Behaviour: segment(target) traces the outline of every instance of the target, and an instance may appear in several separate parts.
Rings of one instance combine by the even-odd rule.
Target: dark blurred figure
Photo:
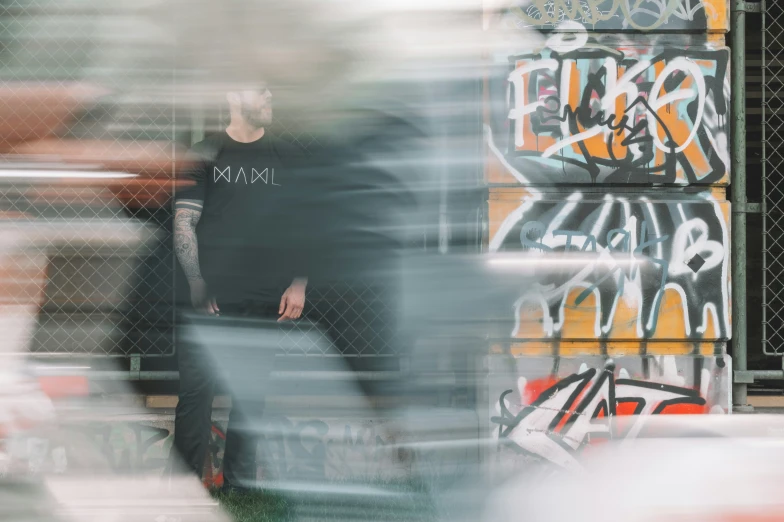
[[[295,271],[298,265],[286,237],[290,215],[297,213],[300,188],[295,178],[297,170],[289,168],[291,159],[302,154],[301,150],[273,135],[269,129],[272,119],[272,96],[267,87],[228,93],[231,122],[225,130],[192,146],[194,165],[186,174],[191,184],[177,194],[175,206],[175,251],[189,284],[192,307],[200,314],[284,321],[298,319],[304,309],[307,278]],[[211,412],[218,372],[200,344],[185,342],[178,351],[180,382],[179,402],[176,409],[174,447],[188,468],[200,476],[207,451],[211,424]],[[228,427],[224,459],[224,488],[239,489],[252,485],[256,478],[256,438],[254,425],[262,415],[264,407],[264,387],[274,360],[274,347],[258,346],[267,356],[246,361],[244,375],[230,375],[247,386],[250,381],[259,383],[258,393],[234,395]],[[221,357],[234,357],[239,353],[227,349]],[[209,347],[214,358],[216,347]]]

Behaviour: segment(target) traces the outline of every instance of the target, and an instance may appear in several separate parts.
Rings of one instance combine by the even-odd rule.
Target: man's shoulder
[[[189,155],[194,159],[213,160],[220,150],[224,143],[223,134],[221,133],[215,133],[192,145],[189,151]]]

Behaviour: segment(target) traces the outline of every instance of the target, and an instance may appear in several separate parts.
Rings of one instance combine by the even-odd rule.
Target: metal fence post
[[[732,303],[732,329],[733,363],[736,371],[747,371],[747,306],[746,257],[747,253],[746,236],[746,138],[745,105],[746,100],[745,83],[745,0],[733,0],[731,12],[731,85],[732,89],[731,104],[731,125],[732,155],[731,159],[732,209],[731,233]],[[733,406],[737,409],[747,409],[747,383],[733,383]]]
[[[130,370],[129,372],[131,380],[140,380],[141,366],[141,355],[132,355],[130,359]]]

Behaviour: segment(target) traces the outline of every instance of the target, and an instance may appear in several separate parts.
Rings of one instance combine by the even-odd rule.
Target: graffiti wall
[[[485,237],[487,265],[500,272],[513,272],[517,282],[500,308],[507,311],[508,336],[491,342],[488,429],[498,441],[497,467],[515,467],[532,460],[578,469],[580,454],[602,440],[639,436],[651,415],[725,413],[730,410],[731,359],[726,355],[726,341],[731,338],[730,209],[725,190],[731,181],[729,112],[730,96],[729,50],[725,45],[729,4],[724,0],[522,0],[511,3],[497,2],[486,10],[485,28],[494,38],[484,93],[485,180],[488,186]]]
[[[258,474],[260,478],[282,480],[382,480],[403,476],[409,472],[410,463],[398,458],[395,442],[381,427],[381,423],[370,419],[348,422],[344,420],[310,418],[296,419],[275,415],[268,417],[258,447]],[[32,473],[72,473],[101,471],[123,473],[163,473],[172,448],[174,428],[173,418],[168,420],[128,422],[116,420],[62,426],[57,431],[46,436],[13,441],[15,455],[24,456]],[[226,421],[215,420],[212,425],[208,454],[205,464],[204,479],[206,486],[222,486]],[[13,472],[0,468],[0,476]]]
[[[590,36],[581,26],[577,33],[555,33],[549,36],[541,50],[527,51],[500,59],[495,72],[488,81],[490,153],[500,154],[509,168],[488,170],[489,183],[522,184],[602,183],[613,184],[727,184],[729,164],[729,52],[718,40],[652,37]]]
[[[530,284],[523,285],[515,302],[508,304],[516,322],[510,337],[524,339],[681,340],[689,341],[727,339],[730,333],[729,262],[729,204],[710,193],[668,195],[663,199],[655,194],[623,193],[593,193],[578,189],[561,192],[543,192],[532,189],[524,193],[513,190],[492,192],[489,203],[489,250],[492,262],[529,275]]]
[[[356,422],[334,419],[316,419],[312,418],[294,419],[277,415],[269,424],[266,437],[260,448],[260,474],[269,478],[293,480],[353,479],[376,480],[398,476],[407,471],[395,461],[393,443],[379,421]]]
[[[511,365],[508,358],[501,356],[491,357],[491,427],[500,447],[494,459],[497,467],[509,469],[525,461],[539,461],[569,469],[579,469],[579,455],[593,445],[609,439],[624,440],[644,435],[646,422],[651,415],[726,413],[730,405],[729,376],[731,372],[729,357],[721,356],[654,356],[648,357],[624,356],[613,359],[598,357],[557,358],[551,357],[516,358]]]
[[[727,32],[729,4],[726,0],[529,0],[516,2],[514,6],[502,13],[507,24],[522,28],[534,28],[547,31],[552,30],[565,21],[575,21],[594,31],[660,31]]]

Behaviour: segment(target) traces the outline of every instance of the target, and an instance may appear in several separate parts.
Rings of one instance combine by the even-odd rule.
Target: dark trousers
[[[397,303],[394,292],[375,282],[358,280],[311,287],[306,308],[307,322],[318,324],[324,331],[351,371],[396,370],[397,359],[388,355],[394,354],[395,307]],[[175,416],[174,449],[187,469],[201,477],[208,448],[211,429],[211,409],[216,387],[221,380],[216,371],[214,361],[206,352],[204,342],[179,342],[178,347],[180,386],[179,400]],[[264,409],[264,387],[273,365],[274,355],[266,362],[235,366],[230,382],[257,380],[262,390],[251,401],[247,392],[240,398],[234,395],[227,432],[224,457],[224,482],[233,486],[253,485],[256,477],[256,452],[260,422]],[[264,319],[277,319],[278,303],[245,303],[234,306],[220,303],[222,316]],[[396,393],[389,382],[361,379],[358,383],[366,397],[376,397]],[[234,333],[227,328],[225,337],[206,342],[230,342]]]
[[[216,389],[224,380],[214,366],[214,353],[208,353],[203,342],[186,341],[178,345],[178,358],[180,382],[179,399],[176,409],[173,448],[175,452],[171,466],[180,466],[201,477],[209,445],[211,430],[212,405]],[[226,435],[223,463],[224,484],[237,487],[251,487],[256,481],[256,451],[265,402],[264,397],[265,387],[274,363],[274,347],[258,346],[268,355],[254,358],[252,363],[236,365],[230,378],[235,382],[242,382],[245,390],[241,398],[234,394]],[[238,305],[221,304],[221,315],[231,318],[277,319],[277,304],[261,303],[243,303]],[[249,383],[258,383],[258,393],[247,393]],[[226,341],[231,343],[231,337],[227,336]]]

